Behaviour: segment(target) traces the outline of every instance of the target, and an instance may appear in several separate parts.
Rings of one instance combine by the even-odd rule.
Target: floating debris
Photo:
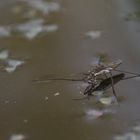
[[[95,119],[101,117],[103,115],[103,111],[92,109],[93,110],[88,110],[86,113],[86,114],[89,120],[90,119]]]
[[[25,0],[28,4],[29,6],[35,9],[40,11],[44,14],[48,14],[52,12],[56,12],[60,10],[60,5],[58,3],[54,2],[48,2],[41,0],[32,0],[28,1],[30,0]]]
[[[46,30],[44,31],[50,32],[54,32],[58,30],[58,25],[54,24],[50,25],[47,25],[44,29]]]
[[[1,51],[0,52],[0,60],[6,60],[9,56],[9,51],[7,50],[3,50]]]
[[[92,38],[90,39],[95,39],[100,38],[101,34],[101,32],[99,31],[90,31],[84,34],[87,35],[85,36]]]
[[[6,62],[7,65],[4,69],[9,73],[10,73],[14,72],[17,68],[18,67],[24,64],[25,62],[21,60],[11,59],[10,59],[6,60]]]
[[[131,132],[127,133],[122,136],[116,136],[114,140],[140,140],[140,137],[137,139],[135,134]]]
[[[14,59],[9,57],[10,52],[8,51],[10,50],[1,50],[0,53],[0,59],[2,63],[3,64],[1,68],[8,72],[9,73],[10,73],[14,72],[17,68],[18,67],[24,64],[25,62],[26,61]]]
[[[16,29],[22,33],[23,33],[24,36],[29,39],[33,39],[35,37],[41,32],[43,31],[43,27],[42,27],[44,20],[42,19],[35,19],[37,20],[32,20],[28,22],[21,24],[16,27]]]
[[[130,131],[125,133],[124,134],[115,136],[113,140],[140,140],[140,125],[138,125],[133,127],[132,127]]]
[[[10,27],[0,26],[0,35],[1,39],[3,37],[9,37],[11,34]]]
[[[102,117],[104,115],[112,113],[115,113],[115,111],[108,109],[101,110],[93,109],[88,109],[90,110],[86,110],[86,118],[89,120],[96,119]]]
[[[55,96],[59,96],[61,94],[58,92],[53,95]]]
[[[44,20],[42,19],[38,19],[34,20],[31,20],[25,23],[21,24],[16,27],[16,30],[22,33],[26,38],[30,40],[34,38],[39,34],[42,32],[53,32],[57,30],[58,28],[58,26],[56,25],[44,25]]]
[[[13,134],[10,138],[9,140],[24,140],[25,138],[26,137],[22,134]]]

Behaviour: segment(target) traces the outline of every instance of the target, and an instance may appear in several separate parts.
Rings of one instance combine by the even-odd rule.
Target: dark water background
[[[124,16],[131,8],[126,6],[125,1],[121,2],[112,0],[57,0],[61,7],[60,11],[56,13],[51,13],[46,16],[41,16],[49,23],[56,23],[59,27],[57,32],[39,36],[32,40],[27,39],[14,33],[13,35],[7,38],[0,38],[0,48],[10,50],[14,58],[25,58],[25,64],[14,72],[10,74],[0,70],[0,135],[1,140],[8,140],[12,134],[23,134],[30,140],[83,140],[111,140],[117,134],[122,132],[139,120],[140,116],[139,108],[140,92],[139,79],[135,79],[121,82],[116,86],[116,91],[118,96],[123,96],[124,100],[118,105],[112,105],[111,108],[117,112],[94,120],[87,120],[85,111],[89,109],[98,108],[92,101],[73,101],[72,98],[77,97],[82,89],[78,88],[83,83],[63,82],[44,83],[36,84],[31,81],[46,74],[67,75],[75,73],[79,73],[88,70],[90,67],[96,60],[99,53],[106,53],[112,60],[121,59],[123,63],[120,68],[122,69],[134,72],[140,72],[139,59],[140,61],[139,35],[139,31],[138,21],[125,21]],[[25,22],[28,19],[23,19],[22,17],[11,12],[12,8],[20,2],[5,0],[0,0],[0,25],[8,25]],[[100,31],[102,36],[97,39],[86,38],[84,34],[91,30]],[[53,95],[59,91],[60,96],[55,96]],[[48,97],[47,101],[44,99]]]

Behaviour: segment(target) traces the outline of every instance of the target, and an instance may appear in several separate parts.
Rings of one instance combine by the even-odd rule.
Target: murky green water
[[[0,96],[0,139],[6,140],[15,134],[21,134],[25,135],[26,139],[33,140],[66,140],[112,140],[115,135],[122,132],[134,123],[138,121],[140,117],[139,106],[140,105],[139,101],[140,93],[139,80],[135,79],[121,82],[116,86],[117,95],[126,98],[118,105],[112,105],[108,107],[100,106],[91,101],[73,101],[72,99],[80,95],[80,91],[84,91],[83,83],[65,82],[59,82],[43,83],[37,84],[32,82],[32,80],[46,74],[67,75],[83,72],[89,69],[96,60],[99,53],[107,53],[112,60],[120,59],[124,60],[121,69],[136,72],[140,72],[139,61],[139,47],[137,36],[132,34],[133,31],[138,34],[138,30],[129,29],[130,25],[120,16],[122,12],[119,4],[111,0],[75,0],[57,0],[56,2],[60,4],[60,9],[56,12],[52,12],[43,15],[41,12],[32,11],[31,17],[24,15],[28,10],[24,2],[9,1],[0,0],[0,26],[10,26],[11,34],[9,37],[0,37],[0,49],[8,49],[11,53],[11,58],[21,59],[25,60],[25,64],[18,68],[12,74],[2,70],[0,72],[0,87],[1,91]],[[17,32],[17,26],[22,23],[25,23],[33,19],[37,19],[42,17],[45,21],[45,24],[55,24],[58,26],[58,30],[51,32],[44,32],[31,39],[23,35],[23,32]],[[113,110],[113,113],[95,119],[88,116],[88,110],[97,109],[105,109],[107,108]],[[92,39],[84,34],[90,31],[100,31],[100,36],[94,39]],[[59,96],[55,96],[54,93],[59,93]]]

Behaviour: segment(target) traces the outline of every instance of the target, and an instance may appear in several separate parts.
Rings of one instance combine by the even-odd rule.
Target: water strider
[[[132,79],[130,78],[140,77],[140,74],[132,73],[133,72],[123,71],[116,68],[123,62],[120,60],[118,60],[107,64],[105,64],[99,61],[99,63],[86,73],[82,73],[82,77],[80,78],[62,78],[64,77],[49,78],[49,77],[44,80],[38,79],[34,80],[34,82],[46,82],[58,80],[67,81],[80,81],[88,83],[88,85],[84,91],[84,93],[82,94],[86,95],[86,98],[90,99],[89,98],[89,97],[94,95],[93,93],[96,91],[103,91],[103,92],[110,88],[112,88],[113,95],[114,95],[117,101],[118,101],[118,99],[115,90],[114,85],[120,81],[123,80]],[[124,73],[134,75],[132,76],[126,77]],[[112,75],[113,71],[115,72],[119,72],[119,73]],[[76,99],[74,100],[78,100],[85,99],[85,97],[84,98]]]

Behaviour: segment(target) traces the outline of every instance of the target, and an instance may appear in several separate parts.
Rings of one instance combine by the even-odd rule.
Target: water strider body
[[[98,91],[104,91],[110,88],[111,88],[111,81],[112,83],[111,78],[110,76],[109,78],[107,78],[101,81],[100,84],[94,86],[93,84],[89,85],[84,92],[84,96],[85,95],[87,94],[88,96],[92,95],[93,92]],[[125,74],[124,73],[120,73],[120,74],[113,75],[112,78],[114,82],[114,85],[120,81],[121,79],[122,81],[125,76]]]
[[[116,98],[117,101],[117,96],[114,87],[115,84],[122,80],[131,79],[131,78],[140,77],[140,74],[137,74],[130,72],[119,70],[116,68],[123,62],[120,60],[118,60],[111,63],[105,64],[100,62],[94,67],[86,73],[82,73],[82,77],[80,78],[62,78],[64,77],[56,78],[50,78],[46,77],[46,79],[37,79],[33,81],[38,82],[44,82],[60,80],[61,81],[80,81],[88,83],[88,85],[83,94],[86,95],[88,96],[86,97],[92,96],[92,93],[96,91],[104,91],[110,88],[112,88],[113,94]],[[131,74],[134,76],[127,77],[126,78],[124,73]],[[112,73],[113,71],[118,72],[120,73],[118,74],[113,75]]]

